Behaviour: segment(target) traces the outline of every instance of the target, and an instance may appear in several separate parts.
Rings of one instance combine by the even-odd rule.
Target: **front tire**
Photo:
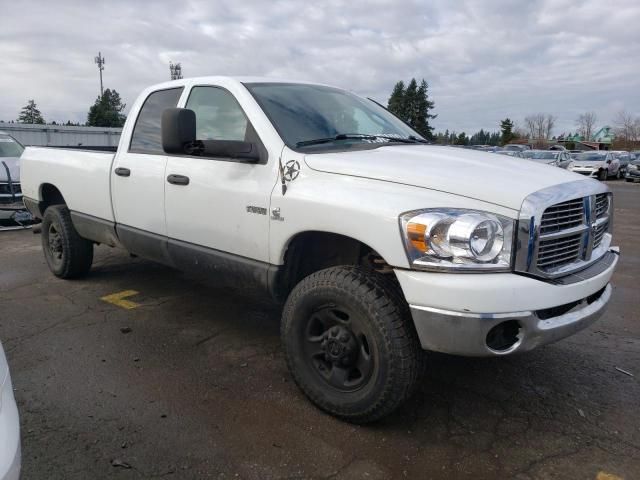
[[[326,412],[353,423],[365,423],[377,420],[391,413],[412,394],[422,372],[423,353],[413,325],[408,307],[396,285],[382,275],[357,267],[332,267],[315,273],[302,280],[289,295],[284,308],[281,332],[287,364],[297,384],[313,403]]]
[[[73,226],[68,208],[64,205],[54,205],[46,209],[43,219],[41,236],[43,249],[46,261],[52,273],[60,278],[67,279],[82,277],[90,270],[93,259],[93,243],[79,235]]]

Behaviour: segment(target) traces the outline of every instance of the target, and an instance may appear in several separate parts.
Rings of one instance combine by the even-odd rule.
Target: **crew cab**
[[[570,335],[591,324],[602,314],[611,297],[610,280],[619,257],[612,244],[612,196],[605,184],[563,170],[488,153],[427,144],[422,136],[377,103],[338,88],[309,83],[253,78],[204,77],[163,83],[144,90],[132,107],[115,154],[28,147],[22,158],[24,203],[40,219],[45,259],[54,274],[65,279],[89,273],[96,243],[125,249],[130,253],[183,269],[198,270],[219,281],[236,285],[240,292],[261,291],[283,304],[281,332],[285,356],[294,379],[311,401],[329,413],[352,422],[371,422],[394,411],[423,380],[424,350],[471,356],[501,356],[524,352]]]

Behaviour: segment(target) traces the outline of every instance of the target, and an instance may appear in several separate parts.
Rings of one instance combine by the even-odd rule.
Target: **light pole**
[[[183,79],[182,78],[181,63],[175,63],[170,62],[169,69],[170,67],[170,76],[171,80]]]
[[[99,55],[95,57],[94,62],[98,65],[100,77],[100,85],[101,99],[103,95],[103,86],[102,71],[104,70],[105,58],[101,56],[101,52],[99,52]]]

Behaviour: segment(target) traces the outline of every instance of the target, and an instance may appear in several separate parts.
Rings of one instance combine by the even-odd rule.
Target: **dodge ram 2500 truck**
[[[122,247],[131,253],[183,269],[194,269],[247,290],[259,288],[283,304],[281,331],[286,361],[297,384],[318,407],[351,422],[373,421],[393,411],[420,382],[425,350],[470,356],[500,356],[526,351],[576,333],[601,316],[611,296],[610,280],[619,256],[612,245],[612,196],[605,184],[560,169],[487,153],[430,145],[415,131],[375,102],[331,86],[255,78],[207,77],[174,81],[147,88],[132,106],[116,154],[28,147],[22,158],[22,185],[26,206],[41,220],[42,244],[47,263],[54,274],[62,278],[80,277],[90,271],[95,243]]]

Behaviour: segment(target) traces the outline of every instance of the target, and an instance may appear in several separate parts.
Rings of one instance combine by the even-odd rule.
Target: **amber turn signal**
[[[408,237],[412,245],[421,252],[426,252],[428,248],[425,238],[425,235],[427,227],[426,225],[419,223],[409,222],[406,228]]]

